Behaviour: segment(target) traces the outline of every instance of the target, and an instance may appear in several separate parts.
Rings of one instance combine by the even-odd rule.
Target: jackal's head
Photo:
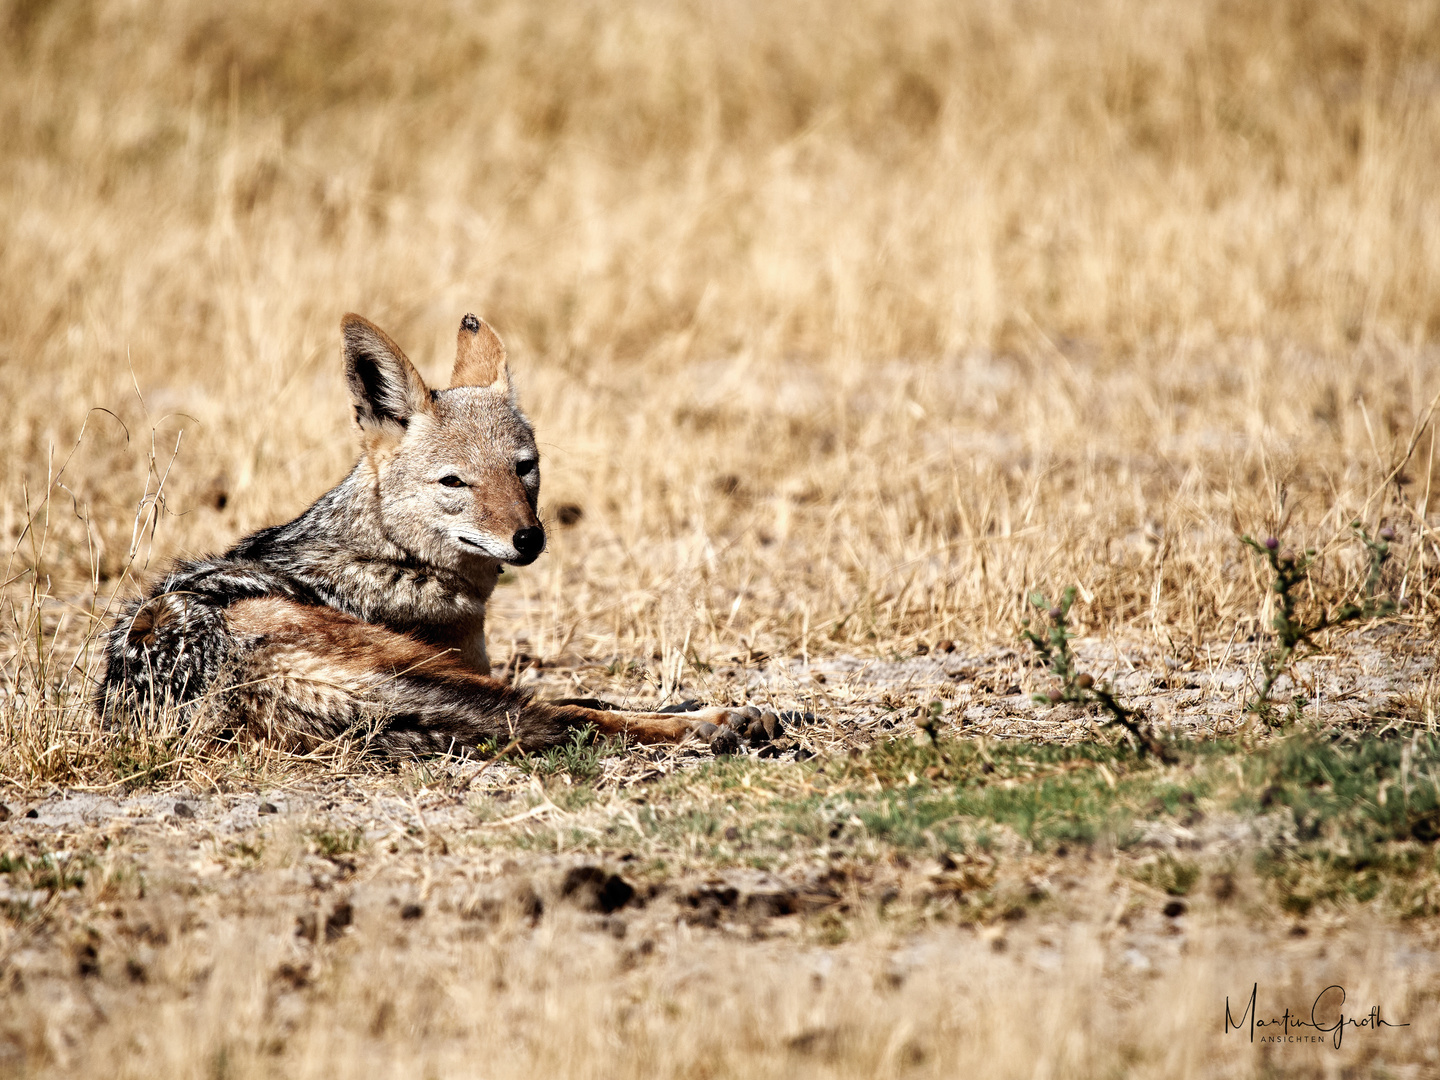
[[[388,538],[428,563],[462,570],[480,559],[523,565],[533,562],[545,547],[545,532],[535,512],[540,480],[539,461],[532,428],[518,407],[509,377],[504,346],[492,328],[472,314],[464,317],[458,335],[456,360],[450,389],[431,391],[397,345],[380,329],[355,313],[343,319],[345,369],[363,442],[361,469],[376,491],[382,526]]]

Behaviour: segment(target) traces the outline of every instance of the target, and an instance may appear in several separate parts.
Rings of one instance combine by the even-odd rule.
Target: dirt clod
[[[586,865],[573,868],[567,872],[561,887],[561,895],[582,909],[609,914],[626,906],[635,896],[635,888],[620,877],[598,866]]]
[[[325,938],[327,942],[337,940],[353,922],[353,906],[347,901],[343,901],[335,907],[325,921]]]

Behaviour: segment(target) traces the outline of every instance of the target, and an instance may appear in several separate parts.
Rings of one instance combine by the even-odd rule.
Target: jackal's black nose
[[[535,560],[543,550],[545,545],[545,533],[543,527],[536,526],[519,529],[514,534],[512,540],[513,545],[520,557],[516,562],[521,565],[527,564]]]

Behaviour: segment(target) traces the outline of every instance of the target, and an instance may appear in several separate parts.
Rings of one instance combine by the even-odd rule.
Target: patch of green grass
[[[1070,745],[973,741],[918,742],[894,739],[838,766],[835,782],[860,787],[852,794],[857,814],[869,830],[900,847],[962,847],[976,824],[1005,826],[1041,850],[1072,843],[1089,844],[1104,840],[1123,846],[1133,838],[1132,823],[1163,794],[1177,807],[1187,792],[1209,786],[1187,775],[1187,761],[1171,767],[1124,744],[1114,747],[1093,743]],[[881,787],[878,795],[865,792],[864,782]],[[1197,748],[1193,755],[1200,760],[1205,754]]]
[[[95,863],[93,857],[83,854],[56,854],[43,849],[33,855],[0,853],[0,874],[9,874],[12,887],[22,889],[60,891],[84,886],[86,878],[85,872]]]
[[[1128,874],[1132,878],[1172,896],[1181,897],[1189,895],[1201,876],[1201,868],[1196,862],[1175,857],[1167,853],[1133,867]]]
[[[223,844],[221,850],[223,855],[228,858],[234,859],[248,866],[258,866],[263,859],[265,844],[265,839],[263,834],[252,838],[244,838]]]
[[[320,830],[310,833],[310,839],[316,853],[328,858],[359,852],[365,849],[365,837],[363,829],[357,827],[353,829]]]
[[[669,777],[653,794],[641,794],[624,829],[598,836],[567,828],[559,839],[568,846],[610,847],[629,841],[638,846],[674,850],[722,864],[767,865],[829,845],[851,848],[861,857],[896,850],[932,853],[988,848],[1000,834],[1014,834],[1042,851],[1065,843],[1128,842],[1133,836],[1132,823],[1148,804],[1182,808],[1209,785],[1129,748],[1090,744],[1063,746],[1022,743],[987,744],[968,740],[922,744],[903,739],[878,743],[860,756],[821,763],[763,765],[747,758],[720,759]]]
[[[1212,865],[1205,854],[1156,856],[1135,847],[1148,821],[1201,830],[1208,814],[1254,819],[1278,814],[1275,840],[1252,857],[1283,908],[1301,915],[1317,903],[1380,901],[1407,915],[1440,913],[1440,790],[1440,741],[1426,735],[1406,740],[1294,733],[1255,744],[1231,740],[1171,744],[1171,761],[1137,751],[1128,743],[1039,744],[1016,741],[893,739],[843,758],[797,763],[767,763],[744,757],[719,759],[673,774],[654,787],[622,790],[615,797],[628,805],[602,828],[536,823],[500,842],[551,850],[627,850],[650,862],[781,869],[826,850],[863,863],[916,854],[938,858],[1056,853],[1067,847],[1102,844],[1120,851],[1130,876],[1172,896],[1189,896]],[[588,759],[574,746],[553,752],[557,764],[569,753],[583,776]],[[594,798],[594,788],[581,784],[569,796],[578,808]]]
[[[941,786],[950,783],[1002,784],[1011,780],[1029,781],[1044,772],[1101,765],[1125,770],[1157,768],[1127,744],[1112,746],[1103,743],[1059,744],[959,739],[934,742],[899,738],[876,744],[861,755],[836,762],[826,770],[838,778],[866,778],[886,786],[913,785],[923,779]]]
[[[1340,824],[1355,839],[1373,843],[1409,840],[1432,843],[1440,839],[1440,788],[1437,784],[1437,771],[1440,767],[1440,738],[1420,733],[1409,740],[1356,737],[1329,740],[1298,736],[1278,741],[1244,763],[1247,787],[1244,797],[1236,800],[1236,808],[1256,812],[1287,806],[1295,818],[1297,836],[1303,841],[1317,839],[1329,826]]]
[[[1416,916],[1440,913],[1440,788],[1440,739],[1423,733],[1410,739],[1349,737],[1330,740],[1301,735],[1278,741],[1268,752],[1244,763],[1246,790],[1233,801],[1234,808],[1245,814],[1287,812],[1293,825],[1257,856],[1257,870],[1274,885],[1283,908],[1302,916],[1318,903],[1385,901],[1404,914]]]
[[[561,782],[545,783],[546,796],[564,811],[575,812],[583,809],[595,802],[597,794],[593,786],[584,783],[576,785]]]

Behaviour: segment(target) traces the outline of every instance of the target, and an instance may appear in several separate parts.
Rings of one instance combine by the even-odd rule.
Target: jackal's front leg
[[[762,745],[779,737],[784,731],[783,725],[776,713],[750,706],[736,708],[717,706],[679,713],[641,712],[596,708],[581,704],[555,703],[550,707],[562,710],[567,720],[576,726],[592,725],[599,735],[626,738],[639,743],[677,743],[693,737],[714,747],[717,753],[734,753],[743,741],[753,746]]]
[[[591,703],[534,701],[527,691],[478,673],[448,651],[329,609],[273,598],[236,601],[225,612],[229,630],[244,646],[234,664],[234,683],[226,694],[242,725],[283,745],[301,746],[336,738],[374,720],[372,746],[389,753],[437,752],[512,741],[527,751],[561,745],[588,724],[600,735],[623,736],[641,743],[677,743],[694,735],[721,752],[734,752],[744,738],[756,746],[780,733],[779,718],[754,708],[712,707],[682,714],[610,710]]]

